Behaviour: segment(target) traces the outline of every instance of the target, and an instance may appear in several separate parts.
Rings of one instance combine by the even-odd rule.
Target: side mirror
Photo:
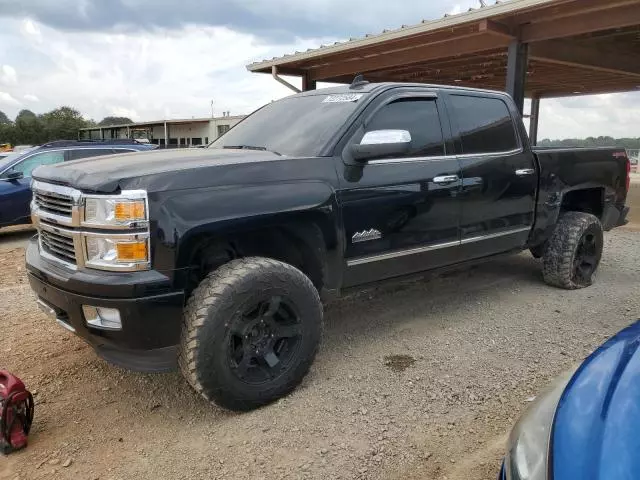
[[[23,178],[24,176],[23,172],[19,171],[12,171],[8,173],[7,173],[5,177],[7,180],[12,181],[18,180]]]
[[[411,133],[405,130],[376,130],[365,133],[360,144],[354,144],[350,146],[351,154],[354,160],[363,161],[378,158],[400,156],[409,152],[411,145]]]

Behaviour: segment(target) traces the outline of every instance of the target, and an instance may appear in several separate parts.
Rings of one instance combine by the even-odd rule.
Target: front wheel
[[[580,212],[567,212],[560,217],[553,234],[549,241],[544,253],[543,264],[543,276],[546,283],[558,287],[568,289],[576,289],[590,286],[593,282],[593,277],[601,259],[603,247],[603,231],[599,219],[591,214]]]
[[[229,262],[208,275],[193,292],[185,308],[179,364],[183,374],[192,387],[206,399],[232,410],[249,410],[271,402],[289,393],[300,383],[312,364],[321,337],[323,312],[318,292],[308,277],[292,266],[275,260],[259,257],[250,257]]]

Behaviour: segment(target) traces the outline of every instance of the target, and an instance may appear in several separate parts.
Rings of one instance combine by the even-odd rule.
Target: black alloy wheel
[[[298,316],[294,308],[279,296],[273,296],[269,299],[261,302],[236,316],[229,326],[229,335],[228,352],[231,369],[238,378],[249,384],[261,384],[275,379],[282,375],[293,364],[298,353],[302,331]]]

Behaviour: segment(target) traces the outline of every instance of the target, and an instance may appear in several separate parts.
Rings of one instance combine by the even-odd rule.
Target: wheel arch
[[[178,250],[178,265],[190,271],[184,287],[187,295],[207,273],[234,259],[255,256],[267,257],[293,265],[307,275],[318,290],[333,289],[337,281],[334,276],[338,245],[338,238],[331,216],[317,212],[299,212],[262,218],[255,218],[232,223],[224,222],[215,222],[204,224],[192,229],[182,238]]]

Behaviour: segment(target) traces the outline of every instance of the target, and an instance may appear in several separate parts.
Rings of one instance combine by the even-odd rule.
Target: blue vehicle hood
[[[569,382],[558,404],[551,436],[550,453],[551,478],[555,480],[565,479],[604,480],[640,479],[640,351],[640,320],[610,339],[585,360]]]

